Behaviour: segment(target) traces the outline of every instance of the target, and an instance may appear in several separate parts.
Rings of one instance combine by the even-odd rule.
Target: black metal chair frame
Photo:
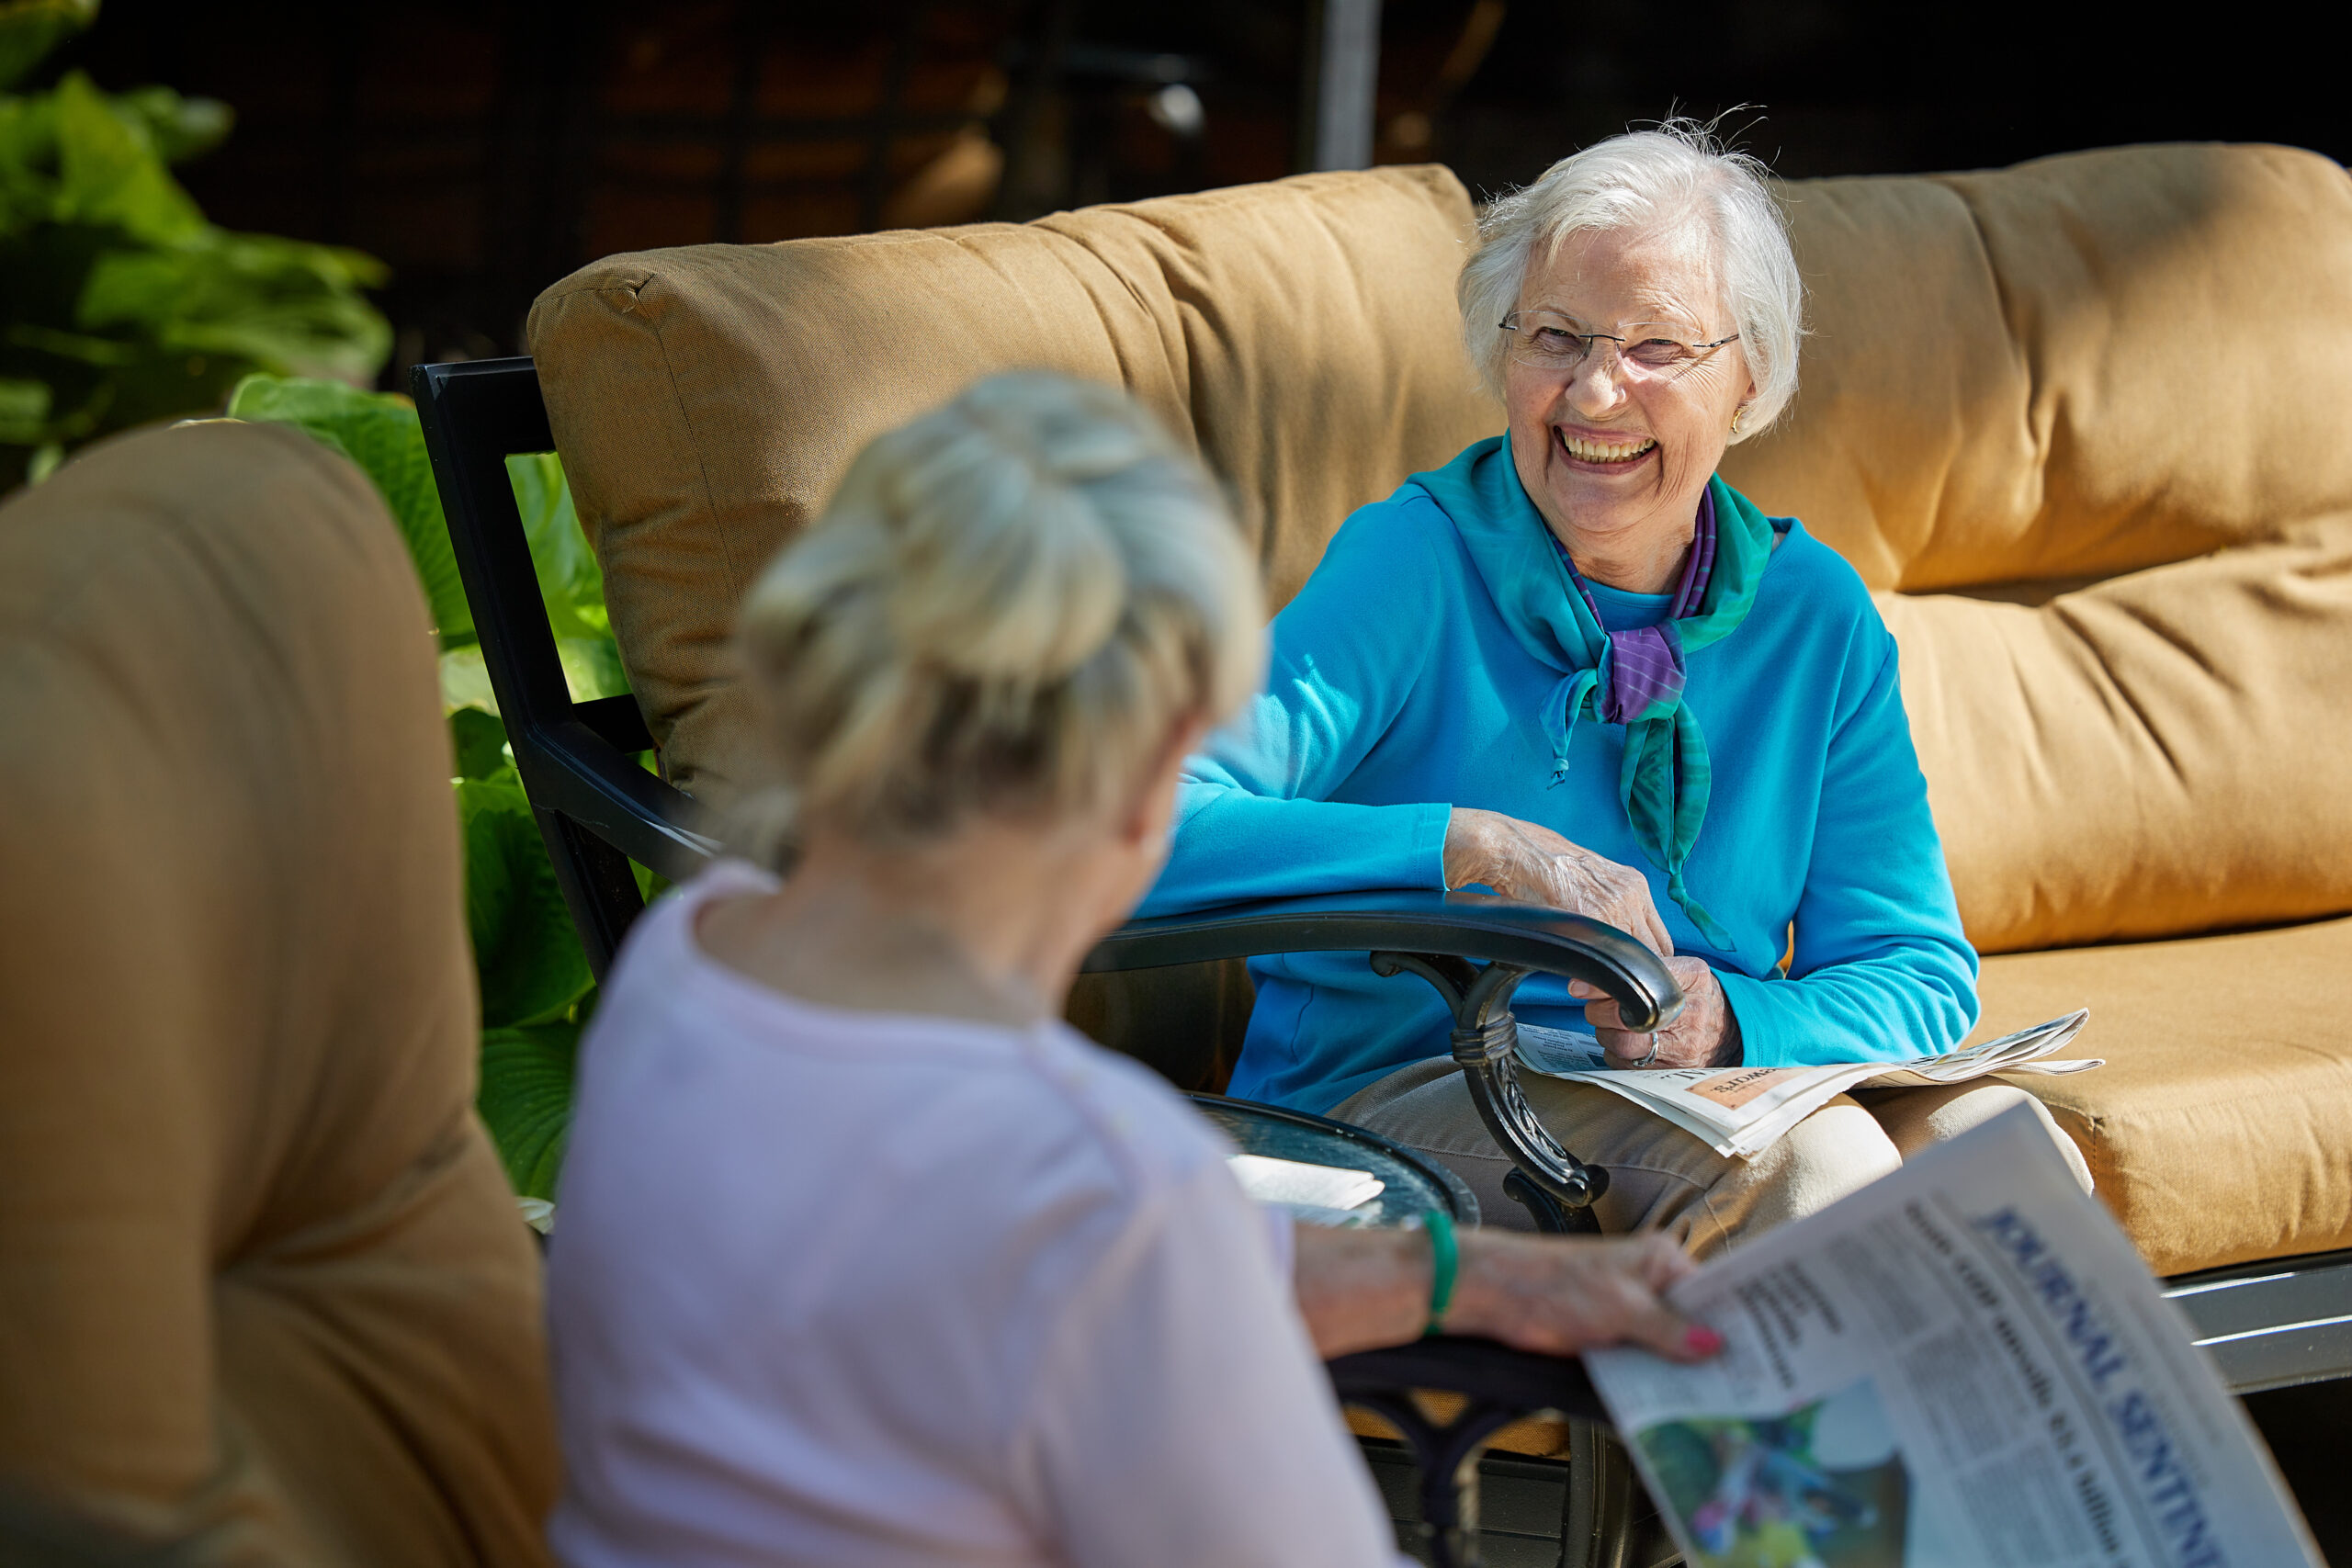
[[[692,876],[720,847],[698,827],[695,804],[633,760],[655,744],[632,695],[573,703],[539,593],[504,457],[555,449],[533,361],[514,358],[415,367],[411,380],[463,583],[515,761],[594,971],[601,978],[642,902],[631,862],[675,881]],[[1402,891],[1283,898],[1129,923],[1102,942],[1084,964],[1092,973],[1303,952],[1366,952],[1381,975],[1416,974],[1437,989],[1453,1014],[1452,1047],[1483,1122],[1517,1166],[1505,1186],[1544,1231],[1595,1231],[1590,1204],[1607,1189],[1607,1171],[1577,1161],[1530,1112],[1517,1082],[1512,992],[1528,975],[1542,971],[1589,981],[1617,999],[1635,1028],[1670,1021],[1683,998],[1657,956],[1624,932],[1593,920],[1479,896]],[[1566,1414],[1594,1435],[1599,1409],[1577,1365],[1473,1342],[1436,1340],[1333,1362],[1334,1383],[1347,1400],[1378,1409],[1405,1432],[1419,1459],[1431,1548],[1441,1562],[1475,1562],[1475,1489],[1465,1490],[1479,1444],[1508,1421],[1542,1409]],[[2166,1282],[2233,1387],[2241,1393],[2352,1375],[2352,1250],[2234,1266]],[[1610,1560],[1621,1540],[1631,1485],[1622,1450],[1600,1442],[1599,1465],[1583,1466],[1592,1562]],[[1447,1387],[1473,1396],[1451,1427],[1434,1427],[1402,1393],[1412,1387]]]

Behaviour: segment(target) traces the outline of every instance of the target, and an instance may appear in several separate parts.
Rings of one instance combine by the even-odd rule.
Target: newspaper
[[[1749,1156],[1768,1147],[1826,1102],[1853,1088],[1950,1085],[1999,1071],[2057,1075],[2103,1066],[2103,1058],[2049,1062],[2036,1060],[2064,1047],[2078,1034],[2088,1015],[2080,1010],[2031,1028],[1951,1053],[1890,1062],[1845,1063],[1803,1067],[1661,1068],[1636,1070],[1611,1066],[1594,1034],[1520,1023],[1518,1055],[1521,1066],[1546,1077],[1600,1086],[1634,1101],[1708,1143],[1722,1156]]]
[[[2018,1107],[1822,1212],[1768,1234],[1692,1273],[1669,1293],[1676,1305],[1724,1336],[1722,1355],[1691,1367],[1623,1348],[1587,1353],[1589,1373],[1692,1568],[2270,1568],[2321,1561],[2256,1435],[2118,1225],[2074,1181],[2030,1111]]]

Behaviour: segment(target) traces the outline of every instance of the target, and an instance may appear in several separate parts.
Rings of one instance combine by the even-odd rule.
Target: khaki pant
[[[2093,1183],[2084,1157],[2035,1098],[2007,1085],[1986,1080],[1941,1088],[1860,1089],[1833,1100],[1751,1159],[1724,1156],[1692,1135],[1604,1089],[1522,1073],[1520,1082],[1534,1113],[1579,1160],[1607,1168],[1611,1184],[1594,1207],[1603,1230],[1613,1234],[1655,1227],[1675,1235],[1696,1256],[1706,1257],[1780,1223],[1819,1210],[1899,1167],[1904,1159],[2022,1102],[2031,1107],[2086,1193]],[[1408,1066],[1357,1093],[1329,1112],[1433,1156],[1463,1177],[1477,1196],[1483,1224],[1507,1228],[1532,1229],[1527,1212],[1501,1190],[1511,1165],[1480,1122],[1460,1073],[1447,1056]]]

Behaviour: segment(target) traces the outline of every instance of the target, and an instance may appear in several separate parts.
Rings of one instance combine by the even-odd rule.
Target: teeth
[[[1585,440],[1561,434],[1560,440],[1570,455],[1582,460],[1600,462],[1627,462],[1644,455],[1656,445],[1655,439],[1645,439],[1637,443],[1603,443]]]

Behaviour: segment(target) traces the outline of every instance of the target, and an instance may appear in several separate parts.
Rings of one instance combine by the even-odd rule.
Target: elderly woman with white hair
[[[1894,643],[1853,570],[1793,519],[1768,517],[1714,473],[1726,446],[1770,427],[1796,391],[1803,289],[1781,218],[1756,164],[1680,122],[1596,144],[1489,209],[1458,288],[1468,350],[1507,412],[1508,428],[1348,519],[1304,589],[1274,621],[1269,688],[1189,766],[1171,859],[1144,914],[1287,893],[1469,886],[1602,919],[1664,954],[1689,1002],[1669,1028],[1634,1033],[1596,988],[1539,977],[1521,987],[1514,1009],[1527,1023],[1591,1031],[1621,1069],[1893,1059],[1953,1047],[1976,1019],[1976,959],[1963,933],[1900,698]],[[1853,1190],[1917,1150],[2030,1097],[1999,1084],[1843,1096],[1753,1159],[1733,1159],[1605,1089],[1522,1075],[1531,1107],[1571,1149],[1611,1173],[1597,1211],[1605,1229],[1662,1228],[1700,1254]],[[1426,988],[1376,977],[1360,953],[1257,960],[1257,999],[1231,1091],[1358,1122],[1442,1157],[1472,1181],[1490,1222],[1517,1216],[1501,1191],[1509,1163],[1487,1134],[1446,1052],[1449,1018]],[[2087,1187],[2087,1168],[2044,1112],[2041,1118]]]

